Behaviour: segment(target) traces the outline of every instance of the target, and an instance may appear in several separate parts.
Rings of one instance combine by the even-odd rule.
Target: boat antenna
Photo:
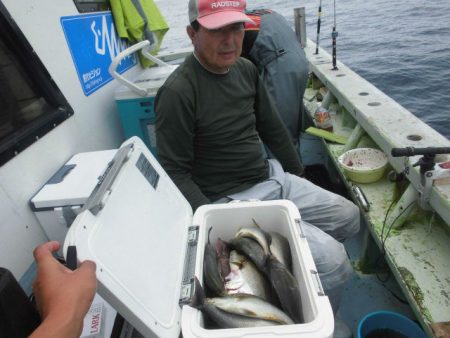
[[[322,0],[320,0],[319,4],[318,13],[317,28],[316,45],[316,49],[315,54],[317,55],[319,52],[319,42],[320,30],[321,22],[322,4]]]
[[[336,48],[336,41],[338,34],[338,33],[336,30],[336,0],[334,0],[334,24],[332,32],[332,54],[333,66],[332,70],[338,70],[336,63],[337,63]],[[316,53],[317,55],[317,51],[316,49]]]

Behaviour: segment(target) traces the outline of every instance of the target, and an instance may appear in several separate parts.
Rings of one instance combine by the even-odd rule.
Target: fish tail
[[[194,277],[195,281],[195,287],[193,296],[189,305],[197,309],[202,309],[204,305],[206,296],[204,290],[201,285],[197,277],[196,276]]]
[[[210,244],[210,234],[212,230],[212,227],[210,227],[208,231],[208,244]]]

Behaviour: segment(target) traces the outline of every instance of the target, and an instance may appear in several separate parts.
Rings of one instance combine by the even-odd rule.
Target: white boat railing
[[[334,133],[347,137],[347,143],[343,145],[322,141],[343,182],[356,202],[358,198],[352,194],[353,183],[349,181],[340,168],[337,158],[346,150],[367,145],[380,148],[388,157],[390,164],[397,174],[405,172],[406,181],[394,183],[385,175],[381,180],[374,183],[360,185],[371,206],[370,210],[361,210],[368,231],[364,233],[366,245],[362,249],[362,260],[357,264],[364,272],[366,261],[370,269],[370,244],[369,233],[378,246],[403,292],[422,326],[430,337],[437,336],[434,332],[441,324],[450,321],[448,298],[442,291],[448,289],[450,265],[449,229],[450,221],[450,179],[446,178],[427,182],[426,174],[437,176],[443,174],[440,168],[421,174],[418,167],[413,166],[422,156],[405,157],[392,157],[391,149],[410,147],[418,148],[439,147],[450,147],[450,141],[420,120],[406,109],[343,64],[338,62],[338,70],[333,70],[331,55],[319,48],[319,55],[315,55],[315,45],[309,41],[305,51],[310,64],[312,87],[307,89],[304,100],[307,110],[312,115],[320,104],[332,111],[335,124]],[[449,162],[449,155],[439,155],[436,162]],[[422,196],[425,192],[429,189],[429,201],[424,205]]]
[[[338,70],[332,70],[332,57],[321,48],[319,54],[315,54],[314,43],[310,41],[304,50],[310,63],[310,70],[328,89],[334,98],[357,122],[362,128],[386,154],[392,167],[399,173],[405,171],[408,179],[418,193],[417,197],[424,191],[424,187],[419,169],[413,165],[419,160],[420,156],[406,157],[392,157],[391,152],[392,148],[413,147],[417,148],[436,147],[450,147],[450,141],[418,118],[387,95],[343,64],[338,61]],[[429,204],[444,220],[448,224],[450,224],[450,185],[448,180],[437,180],[430,191]],[[449,155],[442,155],[437,162],[445,162],[450,160]],[[358,128],[354,128],[354,133],[358,133]]]

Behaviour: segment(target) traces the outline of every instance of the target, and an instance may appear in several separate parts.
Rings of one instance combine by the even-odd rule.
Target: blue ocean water
[[[372,0],[368,1],[347,0],[336,2],[336,25],[339,35],[337,41],[337,58],[446,137],[450,137],[450,0],[425,1],[421,0]],[[163,49],[187,47],[190,43],[184,30],[188,23],[187,14],[187,0],[155,0],[171,28],[167,34],[163,43]],[[282,14],[293,24],[293,7],[305,7],[308,37],[316,42],[316,29],[319,0],[247,0],[247,8],[271,8]],[[334,1],[322,0],[322,8],[320,46],[331,52],[331,33],[334,22]]]

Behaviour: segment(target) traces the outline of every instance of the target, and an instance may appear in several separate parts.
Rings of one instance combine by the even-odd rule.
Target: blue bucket
[[[389,329],[401,334],[409,338],[427,338],[422,329],[414,322],[408,318],[395,312],[387,311],[378,311],[367,314],[360,322],[358,326],[357,337],[360,338],[364,338],[373,331],[378,330]]]

